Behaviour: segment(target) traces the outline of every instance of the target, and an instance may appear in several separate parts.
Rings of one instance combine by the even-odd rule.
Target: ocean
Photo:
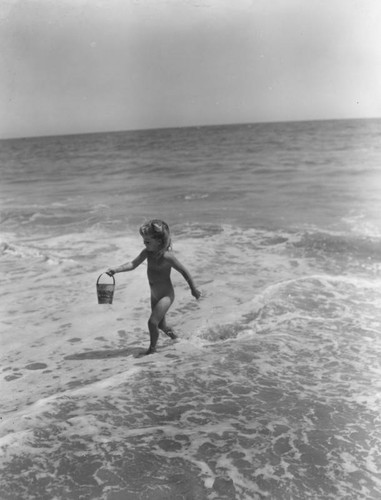
[[[74,499],[135,500],[238,500],[379,499],[381,495],[381,364],[381,119],[271,123],[197,127],[4,140],[0,142],[1,237],[1,341],[0,500],[51,500]],[[97,304],[96,280],[108,268],[133,260],[143,247],[138,227],[149,218],[163,218],[171,228],[174,253],[190,272],[203,296],[196,302],[179,272],[171,273],[177,296],[167,319],[179,337],[176,342],[161,334],[156,355],[139,356],[149,345],[147,323],[151,307],[145,263],[132,272],[117,274],[113,304]]]

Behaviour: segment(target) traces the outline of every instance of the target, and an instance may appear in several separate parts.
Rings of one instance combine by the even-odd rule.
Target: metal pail
[[[102,273],[98,278],[96,285],[98,301],[99,304],[112,304],[115,286],[115,280],[114,276],[111,276],[112,280],[113,278],[113,283],[106,284],[104,283],[99,283],[99,281],[101,277],[104,273]]]

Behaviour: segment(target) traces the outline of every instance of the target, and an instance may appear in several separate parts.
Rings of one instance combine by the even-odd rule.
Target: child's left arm
[[[188,270],[179,261],[172,253],[168,253],[166,256],[167,259],[170,263],[172,267],[182,275],[187,282],[190,288],[192,295],[198,300],[201,296],[201,292],[197,289],[191,276]]]

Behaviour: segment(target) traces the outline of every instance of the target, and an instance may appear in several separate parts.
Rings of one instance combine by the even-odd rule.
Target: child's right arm
[[[111,276],[117,273],[130,271],[133,270],[141,264],[147,257],[147,252],[145,249],[132,261],[124,264],[115,268],[111,268],[107,269],[106,274],[110,275]]]

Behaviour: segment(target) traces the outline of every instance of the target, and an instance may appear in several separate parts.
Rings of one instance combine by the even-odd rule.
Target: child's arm
[[[147,252],[145,249],[132,261],[124,264],[115,268],[109,268],[106,272],[107,274],[111,276],[117,273],[130,271],[133,270],[141,264],[147,257]]]
[[[198,300],[201,296],[201,292],[197,289],[191,276],[189,272],[178,260],[173,254],[168,252],[166,255],[166,259],[170,262],[171,266],[182,275],[187,282],[190,288],[192,295]]]

